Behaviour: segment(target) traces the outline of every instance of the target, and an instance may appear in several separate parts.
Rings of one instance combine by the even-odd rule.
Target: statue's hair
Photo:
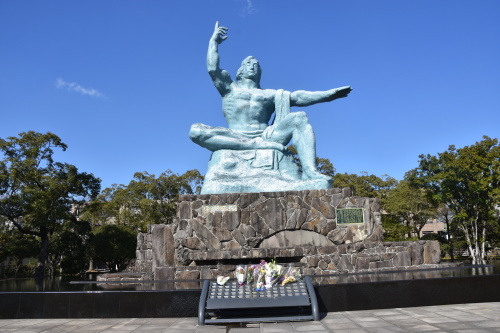
[[[252,56],[248,56],[242,61],[241,65],[237,71],[236,78],[237,81],[240,81],[243,74],[244,66],[249,60],[253,59],[257,60],[256,58]],[[259,63],[257,75],[256,79],[256,83],[260,86],[260,82],[261,74],[262,71]]]

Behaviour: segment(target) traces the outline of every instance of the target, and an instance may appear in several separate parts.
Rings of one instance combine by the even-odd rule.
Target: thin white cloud
[[[63,89],[65,89],[79,93],[82,95],[90,96],[99,98],[104,97],[104,94],[97,90],[92,88],[86,88],[75,82],[68,82],[61,78],[56,79],[56,88]]]
[[[244,16],[249,15],[255,12],[255,8],[253,4],[253,0],[243,0],[246,2],[246,6],[242,9],[241,14],[241,16]]]

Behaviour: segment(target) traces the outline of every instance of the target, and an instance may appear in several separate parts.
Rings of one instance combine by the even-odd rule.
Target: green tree
[[[335,174],[336,169],[335,168],[329,159],[325,158],[316,157],[316,166],[318,171],[323,174],[333,178]],[[301,171],[302,173],[302,166],[299,158],[297,152],[296,148],[292,145],[291,145],[287,147],[288,149],[292,154],[294,162],[298,165],[300,173]]]
[[[453,230],[456,230],[456,227],[453,222],[453,212],[447,205],[442,203],[438,203],[437,214],[437,219],[444,223],[446,227],[446,241],[448,245],[446,251],[448,251],[450,255],[451,260],[454,261],[454,256],[455,248],[454,244],[455,240],[455,236],[453,234]]]
[[[400,217],[390,214],[382,214],[381,216],[382,224],[384,232],[384,241],[404,241],[408,240],[408,234],[410,234],[412,230],[412,227],[405,224],[401,221]]]
[[[9,137],[5,139],[0,139],[0,148],[3,158],[0,162],[0,214],[22,234],[35,236],[40,242],[37,266],[35,274],[37,278],[43,278],[49,253],[49,245],[54,234],[60,230],[64,223],[78,212],[78,207],[82,205],[88,200],[96,197],[100,189],[100,180],[91,174],[79,172],[74,165],[53,161],[53,149],[57,148],[65,151],[67,147],[58,136],[49,132],[44,134],[31,131],[20,133],[18,137]]]
[[[387,175],[384,175],[380,177],[374,175],[370,175],[366,172],[361,172],[361,175],[344,173],[338,173],[334,176],[333,187],[343,188],[350,187],[353,196],[370,197],[376,197],[381,199],[382,207],[389,193],[397,184],[397,180]]]
[[[413,186],[407,181],[403,180],[398,183],[396,187],[389,192],[384,207],[385,210],[390,214],[397,217],[402,223],[409,227],[408,237],[415,237],[420,238],[420,233],[423,228],[429,219],[436,217],[436,205],[430,200],[428,190],[418,187]]]
[[[418,168],[414,172],[411,178],[413,183],[424,188],[431,188],[434,194],[433,198],[436,202],[447,205],[453,212],[457,226],[464,234],[473,263],[484,263],[488,238],[488,230],[494,229],[493,225],[498,224],[498,219],[495,209],[499,205],[500,191],[500,147],[497,140],[484,136],[483,140],[472,145],[459,149],[452,145],[448,150],[435,156],[429,155],[421,155]]]
[[[488,235],[491,235],[488,237],[488,241],[490,248],[498,250],[495,252],[497,257],[499,253],[498,249],[500,249],[500,206],[497,206],[495,210],[496,210],[496,223],[490,223],[489,226]]]
[[[94,236],[92,239],[92,248],[95,258],[106,263],[111,272],[122,271],[131,259],[135,258],[135,253],[137,237],[135,232],[124,226],[116,225],[105,225],[96,229]]]
[[[53,275],[58,267],[64,275],[70,275],[77,274],[86,268],[88,261],[88,255],[87,250],[89,243],[91,228],[90,224],[88,222],[75,218],[70,218],[54,236],[49,248],[49,269]]]
[[[116,224],[126,226],[132,230],[145,232],[147,224],[167,224],[171,222],[176,212],[176,205],[180,195],[200,193],[203,178],[197,170],[191,170],[181,175],[175,174],[168,170],[157,177],[146,172],[135,173],[132,181],[127,185],[114,185],[110,188],[104,189],[97,199],[90,203],[85,209],[82,218],[92,222],[93,227],[108,224]]]
[[[0,228],[0,263],[6,264],[2,270],[2,275],[9,277],[19,277],[19,274],[22,269],[24,259],[36,257],[39,251],[39,244],[34,236],[30,235],[21,235],[18,231],[8,227],[7,224]]]

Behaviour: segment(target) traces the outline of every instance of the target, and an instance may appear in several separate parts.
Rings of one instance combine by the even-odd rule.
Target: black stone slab
[[[87,318],[166,317],[197,317],[201,289],[199,290],[150,291],[111,291],[89,292],[0,292],[0,319],[25,318]],[[500,274],[491,275],[390,281],[320,285],[315,287],[320,312],[329,312],[423,306],[500,301]]]
[[[500,275],[486,275],[484,276],[477,276],[412,280],[390,281],[363,283],[350,283],[334,285],[325,285],[315,286],[320,312],[350,311],[359,310],[410,307],[481,302],[495,302],[500,301]]]

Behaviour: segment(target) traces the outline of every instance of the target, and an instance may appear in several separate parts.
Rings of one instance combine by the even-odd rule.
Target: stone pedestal
[[[148,227],[148,234],[139,235],[138,256],[147,260],[137,260],[137,269],[150,268],[156,279],[169,280],[204,279],[213,278],[219,275],[232,275],[236,265],[258,263],[260,259],[270,260],[275,259],[282,264],[291,263],[302,268],[304,274],[329,274],[341,272],[356,272],[386,270],[399,270],[420,267],[432,267],[440,262],[439,242],[435,241],[401,242],[383,242],[383,232],[380,217],[379,199],[374,198],[352,197],[349,189],[335,189],[277,192],[190,195],[181,196],[176,217],[171,225],[153,225]]]
[[[171,227],[175,249],[175,260],[177,265],[187,265],[194,261],[210,261],[215,264],[218,260],[238,259],[242,257],[269,259],[267,255],[263,258],[261,249],[279,249],[280,253],[275,257],[295,257],[294,250],[309,246],[322,247],[364,241],[382,241],[382,231],[379,210],[379,200],[375,199],[350,196],[350,189],[336,189],[255,193],[218,194],[191,196],[181,196],[178,208],[178,215]],[[361,215],[361,223],[338,223],[336,214],[338,209],[358,208]]]

